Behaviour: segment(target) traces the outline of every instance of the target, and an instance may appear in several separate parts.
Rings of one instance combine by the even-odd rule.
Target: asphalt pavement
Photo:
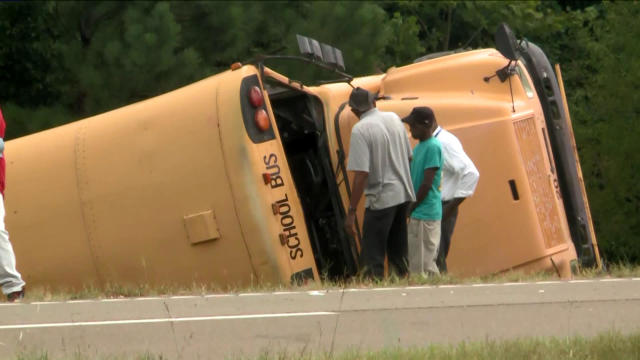
[[[450,344],[465,341],[499,340],[535,336],[592,336],[611,330],[627,333],[640,331],[640,278],[457,285],[262,293],[214,294],[202,296],[189,296],[21,303],[17,304],[0,303],[0,358],[15,358],[18,353],[46,352],[50,358],[72,358],[78,354],[91,359],[109,356],[138,356],[146,353],[161,355],[167,359],[221,359],[242,356],[253,357],[266,352],[296,354],[326,352],[338,353],[350,349],[375,350],[391,346],[424,346],[435,343]]]

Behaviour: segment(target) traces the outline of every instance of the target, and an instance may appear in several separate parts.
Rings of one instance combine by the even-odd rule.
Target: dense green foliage
[[[360,75],[382,72],[391,66],[405,64],[427,53],[466,47],[493,47],[493,31],[500,22],[508,22],[519,37],[524,37],[540,45],[554,63],[561,63],[582,165],[601,251],[607,260],[640,263],[640,146],[633,136],[638,133],[640,67],[640,45],[639,2],[561,1],[538,1],[340,2],[301,1],[277,2],[1,2],[0,11],[0,102],[9,125],[7,137],[13,138],[82,118],[159,94],[228,68],[231,63],[250,59],[263,54],[295,54],[297,47],[294,34],[304,34],[342,49],[349,74]],[[297,79],[302,67],[283,65],[275,68]]]

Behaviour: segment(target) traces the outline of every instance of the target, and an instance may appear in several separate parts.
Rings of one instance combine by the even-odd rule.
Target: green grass
[[[378,351],[353,350],[335,354],[326,353],[312,354],[307,351],[291,352],[266,351],[255,357],[231,357],[227,359],[259,360],[300,360],[420,360],[424,359],[437,360],[514,360],[523,359],[544,360],[548,359],[559,360],[569,359],[592,360],[603,359],[629,360],[640,359],[640,332],[626,335],[615,332],[606,332],[592,338],[577,337],[561,338],[525,338],[516,340],[469,342],[464,342],[454,345],[431,345],[423,347],[401,348],[388,348]],[[127,359],[144,360],[166,360],[165,356],[145,353],[140,355],[124,356],[120,355],[97,357],[101,360],[123,360]],[[46,360],[59,359],[59,357],[49,357],[46,352],[32,352],[18,355],[16,360]],[[67,359],[78,360],[91,359],[95,358],[77,354]]]
[[[32,352],[27,352],[17,355],[16,360],[51,360],[55,359],[74,360],[121,360],[167,360],[168,358],[161,355],[157,355],[150,353],[146,353],[138,355],[132,356],[123,356],[119,355],[107,356],[101,356],[97,358],[93,356],[89,356],[79,353],[77,353],[70,357],[50,357],[46,351],[30,351]]]
[[[407,278],[390,277],[380,281],[374,281],[358,278],[353,278],[345,281],[323,282],[315,282],[300,286],[281,284],[275,284],[257,281],[247,286],[221,286],[214,284],[199,284],[195,283],[188,287],[168,284],[159,286],[143,285],[108,284],[103,288],[92,286],[86,286],[79,290],[54,290],[44,287],[29,287],[24,302],[43,301],[57,301],[87,299],[118,298],[177,295],[202,295],[216,293],[236,293],[286,291],[300,291],[351,288],[426,286],[457,284],[524,282],[530,282],[552,280],[557,280],[558,276],[553,272],[524,273],[517,271],[509,271],[503,273],[486,276],[461,278],[449,275],[432,276],[428,277],[414,276]],[[573,279],[619,278],[624,277],[640,277],[640,266],[627,264],[614,264],[609,266],[608,271],[588,269],[580,269]]]
[[[584,360],[591,359],[640,359],[640,333],[625,335],[613,332],[601,334],[592,338],[577,337],[563,338],[527,338],[515,340],[475,342],[463,342],[456,345],[431,345],[426,347],[405,349],[399,348],[389,348],[379,351],[370,351],[354,350],[334,355],[328,354],[282,353],[270,353],[266,352],[257,357],[251,358],[234,358],[239,359],[268,360],[272,359],[285,360],[301,359],[312,360],[418,360],[426,359],[435,360],[496,360],[535,359],[543,360],[580,359]]]

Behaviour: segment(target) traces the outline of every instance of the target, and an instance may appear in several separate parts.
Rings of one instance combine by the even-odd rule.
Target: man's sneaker
[[[20,300],[24,298],[25,293],[25,289],[23,287],[23,289],[8,294],[7,296],[8,302],[20,302]]]

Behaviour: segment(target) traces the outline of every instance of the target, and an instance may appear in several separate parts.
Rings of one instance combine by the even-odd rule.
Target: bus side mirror
[[[507,24],[503,23],[498,26],[495,35],[495,42],[497,50],[504,56],[509,60],[513,61],[518,59],[517,45],[515,36],[512,31]]]

